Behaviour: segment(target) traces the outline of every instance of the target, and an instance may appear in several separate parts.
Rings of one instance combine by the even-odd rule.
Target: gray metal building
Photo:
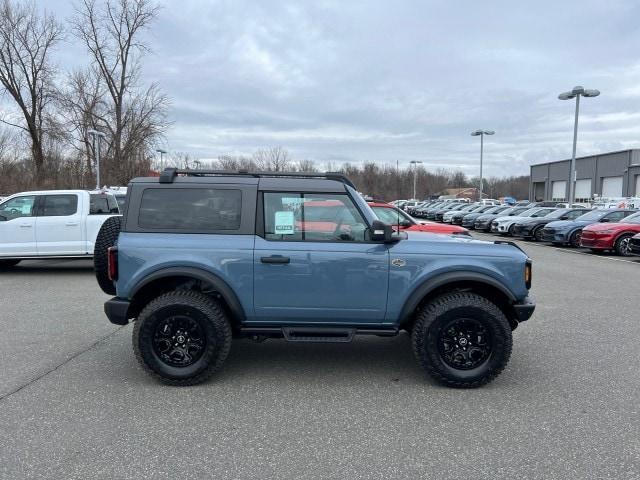
[[[640,197],[640,149],[626,150],[576,158],[576,175],[575,196],[576,202],[584,203],[589,201],[595,195],[605,197]],[[530,200],[559,201],[567,200],[569,193],[570,159],[533,165],[530,168],[530,179],[529,194]]]

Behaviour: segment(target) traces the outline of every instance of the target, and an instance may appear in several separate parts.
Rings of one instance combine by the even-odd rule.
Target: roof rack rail
[[[276,178],[281,177],[304,178],[323,178],[338,181],[355,189],[357,188],[346,175],[340,172],[270,172],[266,171],[258,172],[252,172],[245,170],[232,171],[216,170],[199,170],[170,168],[168,167],[160,174],[159,183],[173,183],[175,179],[178,175],[191,176],[246,176],[258,178]]]

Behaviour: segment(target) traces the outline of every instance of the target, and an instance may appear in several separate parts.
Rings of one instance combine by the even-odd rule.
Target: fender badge
[[[394,258],[393,260],[392,258],[391,264],[397,267],[402,267],[406,265],[406,261],[400,258]]]

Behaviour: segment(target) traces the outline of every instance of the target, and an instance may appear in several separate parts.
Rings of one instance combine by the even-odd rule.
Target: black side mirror
[[[599,221],[602,223],[609,223],[610,221],[610,219],[608,218],[603,218]]]
[[[395,241],[398,237],[394,237],[393,232],[393,227],[379,220],[374,220],[371,226],[371,240],[376,242],[380,242],[389,243]]]
[[[564,215],[560,217],[560,220],[565,220],[569,219],[569,216],[568,215]]]

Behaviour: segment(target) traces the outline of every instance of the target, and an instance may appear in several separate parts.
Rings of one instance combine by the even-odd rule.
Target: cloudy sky
[[[173,125],[165,138],[168,150],[187,152],[201,158],[214,158],[222,154],[249,154],[262,147],[284,146],[298,159],[358,163],[369,161],[388,163],[422,160],[427,168],[454,167],[473,175],[478,171],[479,139],[468,134],[479,127],[497,131],[485,145],[485,171],[487,175],[528,174],[530,163],[567,158],[572,150],[573,103],[558,101],[557,94],[576,85],[601,89],[602,96],[583,101],[579,139],[579,155],[640,146],[640,2],[632,1],[567,2],[461,1],[262,1],[165,0],[159,17],[147,38],[154,51],[144,62],[144,81],[157,81],[172,100],[170,115]],[[62,71],[87,60],[84,52],[71,41],[58,52],[57,59]],[[39,0],[39,4],[64,19],[72,13],[71,0]]]

